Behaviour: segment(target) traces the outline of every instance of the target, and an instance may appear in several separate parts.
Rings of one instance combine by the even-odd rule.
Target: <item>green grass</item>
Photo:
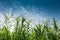
[[[8,25],[10,21],[9,22],[10,19],[11,18],[5,15],[5,24],[3,28],[0,28],[0,40],[60,40],[60,32],[58,28],[59,28],[54,18],[51,20],[53,20],[52,24],[53,22],[53,27],[52,29],[51,25],[47,24],[49,23],[47,22],[43,25],[42,26],[39,22],[39,24],[35,24],[34,28],[31,29],[30,24],[31,20],[29,20],[27,21],[23,16],[22,18],[16,17],[15,20],[16,22],[14,26],[14,30],[11,34],[11,31],[8,29],[10,29]],[[20,24],[19,25],[19,23],[20,23]]]

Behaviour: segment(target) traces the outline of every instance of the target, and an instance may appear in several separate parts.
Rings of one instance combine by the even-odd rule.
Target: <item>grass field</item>
[[[53,23],[52,21],[53,25],[53,27],[50,27],[52,26],[47,23],[49,22],[47,22],[43,25],[39,24],[41,23],[37,24],[35,22],[35,24],[34,28],[31,28],[30,25],[30,20],[27,21],[24,17],[21,18],[17,17],[15,18],[14,31],[12,33],[8,25],[9,23],[10,18],[8,16],[4,15],[5,17],[5,25],[1,28],[0,29],[0,40],[60,40],[60,33],[59,28],[54,18],[52,19]]]

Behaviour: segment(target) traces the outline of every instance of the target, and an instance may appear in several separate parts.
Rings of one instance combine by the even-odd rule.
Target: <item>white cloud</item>
[[[26,17],[28,19],[32,19],[32,21],[36,22],[39,21],[37,22],[45,20],[45,17],[43,17],[40,15],[39,14],[36,10],[35,8],[32,8],[28,10],[23,7],[19,7],[21,8],[17,10],[18,11],[14,13],[20,14],[20,17],[22,15]],[[30,12],[30,10],[31,10],[31,11]]]

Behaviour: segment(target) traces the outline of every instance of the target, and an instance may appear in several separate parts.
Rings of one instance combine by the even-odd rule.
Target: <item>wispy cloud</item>
[[[13,28],[13,26],[11,26],[11,24],[14,24],[14,21],[13,21],[14,20],[14,17],[17,17],[17,16],[22,17],[23,16],[28,20],[31,19],[32,21],[31,25],[35,24],[35,23],[40,23],[40,22],[43,23],[44,20],[47,18],[41,16],[41,15],[40,16],[38,11],[36,11],[36,8],[29,8],[29,9],[27,9],[21,6],[20,7],[15,7],[17,9],[13,10],[13,8],[10,7],[10,8],[5,9],[5,11],[0,12],[0,18],[1,20],[0,20],[0,26],[1,24],[4,25],[4,21],[5,21],[4,16],[3,14],[8,14],[7,16],[11,16],[11,14],[13,14],[12,18],[10,19],[10,23],[9,24],[11,26],[11,28]],[[15,11],[13,12],[13,11]],[[2,14],[2,13],[4,13]]]

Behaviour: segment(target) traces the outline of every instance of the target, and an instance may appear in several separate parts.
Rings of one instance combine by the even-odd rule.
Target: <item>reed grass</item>
[[[5,15],[5,24],[3,28],[0,28],[0,40],[60,40],[60,32],[58,28],[59,28],[56,22],[56,20],[53,18],[53,22],[52,23],[53,23],[53,28],[51,26],[49,26],[48,22],[46,22],[44,25],[41,25],[41,24],[35,24],[34,28],[31,29],[31,27],[29,27],[30,26],[30,20],[27,21],[26,18],[23,17],[21,19],[18,17],[15,18],[16,22],[14,26],[14,30],[11,34],[11,31],[9,30],[9,27],[8,24],[9,24],[9,20],[10,18],[9,17]],[[21,24],[18,24],[21,23]],[[22,21],[20,22],[20,21]]]

